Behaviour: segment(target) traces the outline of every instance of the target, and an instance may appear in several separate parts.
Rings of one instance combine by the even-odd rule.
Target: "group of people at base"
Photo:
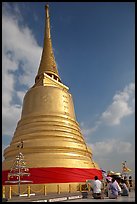
[[[106,182],[107,182],[105,187],[104,187],[102,182],[98,179],[98,176],[96,176],[95,175],[93,184],[91,188],[91,189],[93,192],[93,198],[96,199],[102,199],[104,198],[104,194],[106,194],[107,197],[112,199],[116,199],[119,195],[124,196],[129,196],[129,190],[125,182],[125,180],[121,179],[120,184],[117,182],[115,178],[111,178],[111,177],[106,178]],[[105,188],[105,193],[104,191]]]
[[[125,180],[121,179],[120,185],[114,178],[111,179],[106,179],[107,183],[107,187],[106,190],[109,198],[117,198],[119,195],[124,196],[129,196],[129,190],[125,182]]]

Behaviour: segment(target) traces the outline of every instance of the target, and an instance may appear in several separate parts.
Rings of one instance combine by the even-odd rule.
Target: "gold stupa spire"
[[[38,72],[36,79],[39,78],[40,75],[44,73],[48,74],[49,76],[53,76],[54,78],[59,80],[60,82],[60,78],[59,76],[57,67],[53,51],[51,38],[50,29],[50,20],[49,11],[49,7],[47,4],[45,7],[45,15],[46,19],[45,30],[44,42],[42,55],[40,64]]]
[[[41,192],[41,189],[45,189],[45,183],[46,185],[46,193],[59,193],[61,187],[61,192],[72,192],[76,191],[81,188],[81,182],[84,183],[88,180],[94,179],[95,174],[101,179],[102,177],[102,173],[97,163],[92,158],[92,150],[87,146],[80,129],[79,124],[76,119],[73,99],[68,87],[61,82],[59,77],[55,59],[53,53],[50,35],[50,27],[48,7],[46,5],[46,27],[45,31],[43,52],[42,54],[40,66],[35,80],[35,84],[27,91],[24,97],[22,109],[21,117],[17,124],[12,140],[9,146],[4,149],[4,160],[2,164],[2,181],[3,185],[8,185],[4,182],[7,181],[8,172],[10,171],[14,159],[18,153],[18,145],[21,140],[23,143],[22,152],[28,165],[30,176],[29,180],[33,181],[32,188],[36,190],[36,192]],[[22,191],[25,188],[26,184],[22,184]],[[18,184],[18,177],[14,177],[15,180]],[[15,188],[13,192],[16,192]]]

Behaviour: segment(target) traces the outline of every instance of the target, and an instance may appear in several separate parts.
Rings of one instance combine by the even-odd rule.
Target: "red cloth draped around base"
[[[33,184],[52,183],[60,183],[79,182],[85,182],[86,180],[90,180],[94,179],[94,176],[98,176],[98,177],[101,181],[102,177],[102,171],[98,169],[92,168],[84,169],[86,168],[75,168],[57,167],[47,167],[45,168],[29,168],[29,170],[30,176],[25,176],[21,177],[21,180],[26,180],[33,181]],[[7,184],[4,182],[8,180],[8,172],[9,174],[10,170],[4,170],[6,171],[2,171],[2,184],[5,185]],[[17,177],[13,177],[13,178],[9,180],[17,180]]]

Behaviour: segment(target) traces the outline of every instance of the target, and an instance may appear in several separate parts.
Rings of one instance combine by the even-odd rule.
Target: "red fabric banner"
[[[74,168],[56,167],[48,167],[46,168],[29,168],[29,170],[30,176],[25,176],[21,177],[21,180],[26,180],[33,181],[33,184],[52,183],[60,183],[79,182],[84,182],[87,180],[95,179],[94,178],[95,174],[101,181],[102,177],[102,171],[98,169],[88,168],[90,169],[80,168]],[[5,185],[7,184],[4,182],[8,180],[8,174],[10,171],[11,170],[6,170],[2,172],[2,184]],[[13,178],[9,180],[17,180],[17,177],[13,177]]]

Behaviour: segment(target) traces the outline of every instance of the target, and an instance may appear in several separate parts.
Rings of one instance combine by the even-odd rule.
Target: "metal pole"
[[[2,198],[6,198],[5,193],[5,186],[3,186],[2,197]]]
[[[12,193],[12,189],[10,185],[9,190],[9,199],[11,199]]]
[[[58,183],[57,188],[57,193],[60,194],[60,185]]]
[[[28,197],[30,197],[30,186],[28,186]]]
[[[46,185],[44,185],[44,195],[46,195],[47,194],[46,189]]]
[[[82,190],[82,184],[80,184],[80,193]]]
[[[69,193],[71,193],[71,184],[69,184]]]
[[[20,197],[20,176],[19,174],[19,178],[18,189],[18,193]]]

